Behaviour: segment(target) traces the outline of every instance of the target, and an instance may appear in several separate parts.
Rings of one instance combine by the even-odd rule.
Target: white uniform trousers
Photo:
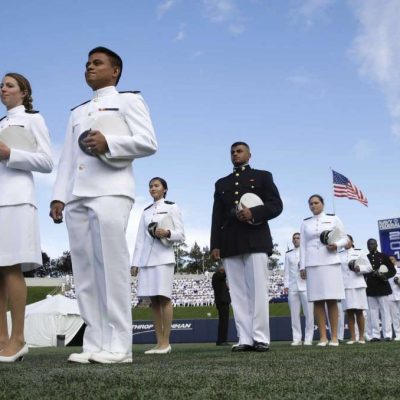
[[[367,296],[369,309],[370,325],[370,330],[369,334],[370,338],[381,338],[380,331],[379,320],[379,313],[381,314],[382,332],[384,338],[392,338],[392,331],[390,313],[389,299],[388,296]]]
[[[110,352],[131,353],[132,349],[132,323],[130,297],[131,292],[130,259],[125,233],[133,201],[127,197],[119,196],[104,196],[91,198],[82,198],[67,204],[65,213],[68,230],[76,293],[81,316],[86,324],[83,345],[83,352],[97,352],[103,350]]]
[[[270,344],[269,315],[268,276],[267,270],[268,258],[265,253],[250,253],[223,259],[223,264],[226,272],[230,293],[234,315],[235,323],[239,340],[239,344],[253,345],[254,341]]]
[[[302,340],[301,318],[300,317],[301,308],[303,309],[303,313],[305,317],[305,342],[312,342],[314,333],[314,323],[313,302],[308,302],[307,295],[307,291],[292,291],[289,289],[288,299],[291,315],[292,334],[294,342],[301,342]]]
[[[393,327],[397,340],[400,340],[400,301],[398,300],[389,300],[390,311],[391,319]]]

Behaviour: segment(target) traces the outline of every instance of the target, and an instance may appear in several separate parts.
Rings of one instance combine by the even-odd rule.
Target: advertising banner
[[[395,256],[398,262],[400,259],[400,218],[390,218],[392,219],[378,220],[379,235],[380,237],[381,251],[389,256]]]

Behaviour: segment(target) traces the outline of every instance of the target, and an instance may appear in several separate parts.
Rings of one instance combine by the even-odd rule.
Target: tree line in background
[[[173,245],[174,249],[176,262],[175,267],[175,273],[186,274],[201,274],[207,271],[214,272],[218,267],[218,263],[212,260],[210,256],[210,249],[206,246],[201,248],[196,241],[191,248],[184,242]],[[47,277],[57,277],[72,273],[72,264],[70,251],[64,251],[60,257],[51,259],[45,252],[42,252],[42,256],[43,266],[26,274],[26,276]],[[278,249],[278,245],[274,243],[273,254],[269,259],[269,270],[279,269],[282,264],[279,260],[280,253]]]

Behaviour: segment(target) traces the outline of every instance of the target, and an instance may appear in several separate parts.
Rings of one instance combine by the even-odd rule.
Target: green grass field
[[[27,290],[27,304],[29,304],[45,299],[47,294],[52,294],[56,288],[54,287],[41,287],[37,286],[39,287],[28,287]]]
[[[32,349],[23,362],[12,364],[0,364],[0,399],[174,399],[296,399],[363,399],[399,399],[398,371],[400,346],[399,342],[347,346],[342,344],[339,348],[290,347],[289,343],[273,342],[270,353],[232,353],[229,347],[217,347],[212,344],[187,344],[173,345],[172,353],[164,356],[146,355],[142,353],[149,345],[134,345],[134,363],[130,365],[84,365],[66,364],[66,358],[70,352],[81,350],[74,348],[54,348]]]

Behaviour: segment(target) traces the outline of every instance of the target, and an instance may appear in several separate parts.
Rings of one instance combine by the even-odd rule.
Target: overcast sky
[[[70,108],[91,98],[91,92],[83,79],[88,50],[101,44],[114,50],[124,59],[124,69],[118,90],[141,90],[150,108],[159,144],[158,154],[134,162],[137,187],[136,202],[128,230],[129,245],[133,249],[138,220],[142,209],[152,202],[146,187],[152,176],[164,176],[170,187],[168,198],[178,204],[183,212],[188,244],[208,245],[214,184],[217,179],[230,173],[230,143],[239,140],[247,141],[252,149],[251,166],[272,171],[284,203],[283,214],[271,222],[272,235],[284,254],[292,234],[298,230],[303,219],[310,215],[306,199],[315,192],[326,198],[326,212],[337,212],[358,246],[365,247],[368,237],[378,237],[377,219],[400,217],[399,152],[400,126],[400,2],[396,0],[279,0],[195,0],[139,1],[69,0],[16,1],[2,0],[2,18],[0,26],[2,41],[1,74],[11,71],[23,73],[30,79],[33,89],[34,105],[45,117],[51,133],[55,160],[59,159]],[[48,217],[48,206],[55,176],[36,174],[43,250],[53,257],[59,256],[68,246],[65,224],[54,226]],[[363,191],[369,201],[369,208],[348,199],[332,199],[332,179],[330,167],[346,176]]]

